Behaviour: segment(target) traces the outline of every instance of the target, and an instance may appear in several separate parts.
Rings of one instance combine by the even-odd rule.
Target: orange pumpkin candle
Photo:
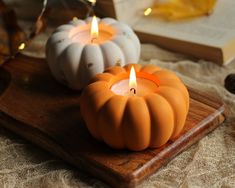
[[[161,70],[158,66],[150,65],[142,66],[137,64],[135,65],[129,65],[122,67],[117,66],[108,68],[104,73],[96,75],[88,86],[84,90],[81,96],[81,112],[90,133],[97,139],[103,141],[111,147],[119,149],[126,148],[135,151],[143,150],[149,147],[154,148],[162,146],[169,140],[178,136],[184,126],[189,107],[189,95],[186,87],[174,73],[166,70]]]

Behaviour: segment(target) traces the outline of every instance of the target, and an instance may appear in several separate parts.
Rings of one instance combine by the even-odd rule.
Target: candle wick
[[[98,38],[96,37],[92,37],[91,39],[91,43],[95,43],[93,42]]]
[[[136,89],[135,88],[131,88],[130,91],[131,93],[133,89],[133,93],[136,94]]]

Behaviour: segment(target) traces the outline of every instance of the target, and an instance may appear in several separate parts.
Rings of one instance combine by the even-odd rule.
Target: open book
[[[147,17],[143,16],[143,10],[153,4],[155,0],[147,0],[143,1],[133,0],[113,0],[115,13],[117,18],[118,19],[132,26],[139,36],[142,42],[146,42],[155,43],[165,48],[179,52],[192,55],[196,57],[206,59],[222,65],[231,62],[235,57],[235,0],[219,0],[215,6],[214,11],[210,16],[204,16],[182,21],[170,22],[172,21],[166,21],[149,16]]]

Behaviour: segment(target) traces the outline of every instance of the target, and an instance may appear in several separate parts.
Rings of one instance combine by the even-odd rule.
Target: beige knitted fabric
[[[149,188],[156,187],[165,187],[167,188],[180,187],[184,188],[189,187],[235,187],[235,96],[227,91],[223,86],[224,78],[230,73],[235,72],[235,62],[225,67],[220,67],[212,63],[201,60],[197,62],[185,56],[169,52],[152,45],[142,45],[141,64],[151,63],[174,71],[189,85],[200,90],[211,92],[218,95],[227,103],[230,112],[226,122],[214,131],[184,152],[179,155],[140,185],[139,187],[145,187]],[[80,171],[70,166],[10,132],[0,127],[0,187],[12,188],[45,187],[69,188],[76,187],[109,187],[105,183],[84,174]]]

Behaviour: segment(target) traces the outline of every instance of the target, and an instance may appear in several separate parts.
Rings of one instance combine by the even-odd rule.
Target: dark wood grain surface
[[[94,140],[89,134],[80,115],[79,106],[79,92],[74,92],[59,84],[53,79],[44,60],[31,58],[19,54],[15,59],[8,61],[0,70],[0,125],[20,135],[30,141],[56,155],[86,172],[105,181],[115,187],[134,187],[179,153],[187,148],[208,133],[213,130],[224,121],[225,117],[224,113],[225,107],[221,100],[211,95],[199,92],[193,89],[189,89],[190,95],[190,108],[186,123],[185,128],[181,135],[173,141],[169,142],[163,147],[156,149],[150,149],[140,152],[130,152],[126,150],[117,151],[110,148],[105,145]]]

